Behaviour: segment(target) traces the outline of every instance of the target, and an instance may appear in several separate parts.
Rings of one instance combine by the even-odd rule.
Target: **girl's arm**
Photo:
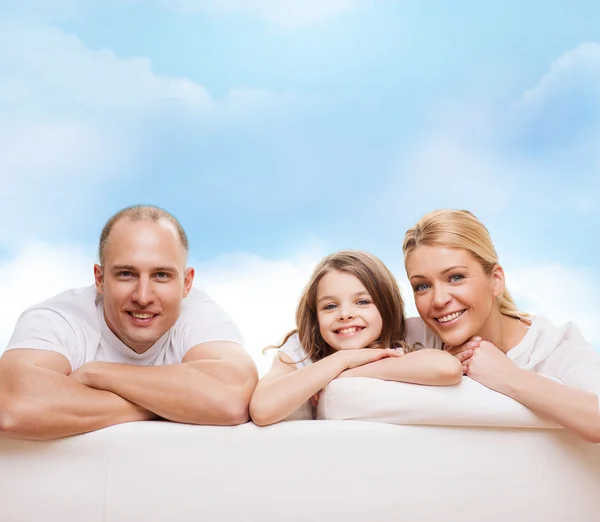
[[[391,381],[395,381],[434,386],[454,385],[460,382],[463,374],[462,366],[459,360],[447,352],[435,349],[422,349],[406,354],[399,358],[390,358],[374,362],[342,372],[338,377],[368,377]]]
[[[385,349],[359,349],[357,350],[341,350],[301,369],[296,369],[295,365],[286,354],[280,352],[274,360],[271,369],[259,382],[255,390],[250,403],[250,415],[254,423],[260,426],[264,426],[278,422],[288,416],[328,384],[343,371],[384,358],[393,358],[401,356],[395,350]]]
[[[541,374],[519,368],[510,358],[489,342],[481,341],[479,347],[473,350],[473,355],[462,362],[466,367],[466,374],[489,388],[509,396],[535,411],[571,430],[589,442],[600,443],[600,412],[598,396],[592,392],[579,389],[554,381]]]

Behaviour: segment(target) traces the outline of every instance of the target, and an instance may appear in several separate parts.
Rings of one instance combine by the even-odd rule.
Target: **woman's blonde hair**
[[[404,261],[406,266],[407,259],[416,248],[421,245],[432,246],[440,246],[465,250],[471,254],[481,266],[486,275],[491,275],[495,267],[499,264],[498,257],[488,230],[478,218],[470,212],[465,210],[453,210],[441,209],[429,213],[424,216],[411,228],[407,230],[403,244]],[[525,318],[530,315],[519,310],[508,290],[505,287],[501,294],[496,298],[500,313],[507,316],[519,319]]]
[[[326,343],[320,333],[316,304],[318,282],[328,273],[334,270],[351,274],[358,278],[370,295],[382,319],[382,331],[378,338],[369,348],[401,348],[408,352],[413,350],[404,341],[406,330],[404,312],[404,305],[396,279],[382,261],[374,255],[365,252],[353,250],[343,250],[325,257],[317,266],[303,292],[296,311],[296,328],[288,333],[280,344],[272,348],[281,348],[293,334],[298,333],[300,342],[306,353],[306,358],[315,362],[335,352],[335,350]]]

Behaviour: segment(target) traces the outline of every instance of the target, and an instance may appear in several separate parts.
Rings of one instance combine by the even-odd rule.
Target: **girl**
[[[449,353],[439,350],[414,350],[404,341],[405,327],[402,298],[394,277],[377,257],[358,251],[342,251],[327,257],[318,264],[300,300],[296,315],[296,330],[291,331],[277,348],[281,349],[270,370],[258,383],[250,404],[250,414],[256,425],[263,426],[277,422],[287,417],[311,399],[315,406],[320,391],[336,377],[361,376],[432,385],[451,385],[460,381],[462,374],[462,364]]]
[[[474,215],[467,211],[439,210],[426,215],[412,228],[406,232],[403,247],[406,271],[414,292],[415,302],[420,318],[408,319],[409,339],[429,346],[443,347],[461,362],[465,374],[489,388],[509,396],[542,415],[573,431],[588,441],[600,443],[600,353],[595,352],[582,336],[578,328],[571,323],[558,327],[543,317],[532,316],[518,310],[505,286],[505,276],[487,229]]]

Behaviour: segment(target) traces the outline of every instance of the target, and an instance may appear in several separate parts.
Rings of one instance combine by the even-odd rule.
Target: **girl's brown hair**
[[[280,344],[273,348],[281,348],[293,334],[298,333],[300,342],[306,353],[306,358],[315,362],[335,352],[325,341],[320,334],[316,305],[317,289],[319,281],[329,272],[335,270],[351,274],[358,278],[370,295],[382,318],[382,330],[380,336],[369,348],[401,348],[408,352],[413,350],[404,340],[406,330],[404,312],[404,305],[396,279],[382,261],[374,255],[365,252],[353,250],[344,250],[325,257],[317,266],[304,290],[296,311],[296,328],[288,333]]]
[[[497,254],[488,230],[478,218],[470,212],[465,210],[451,210],[441,209],[429,213],[424,216],[411,228],[406,232],[403,244],[404,259],[405,265],[408,258],[419,245],[436,246],[441,246],[466,250],[474,257],[481,266],[488,277],[499,263]],[[527,313],[520,311],[517,307],[509,291],[505,288],[496,299],[501,314],[518,319],[523,319],[529,317]]]

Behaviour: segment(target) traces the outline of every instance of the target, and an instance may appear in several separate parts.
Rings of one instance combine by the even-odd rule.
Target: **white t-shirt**
[[[557,379],[568,386],[592,392],[600,396],[600,352],[595,351],[582,335],[578,327],[571,322],[558,327],[542,316],[531,316],[532,323],[521,342],[506,353],[519,367]],[[431,331],[418,316],[406,320],[406,341],[410,346],[418,342],[425,348],[442,349],[443,342]],[[311,359],[306,359],[306,354],[299,341],[299,337],[295,333],[280,350],[295,362],[298,369],[312,363]]]
[[[532,323],[521,342],[507,352],[507,356],[519,367],[557,379],[568,386],[592,392],[600,397],[600,352],[595,351],[585,339],[577,326],[573,323],[569,322],[561,326],[556,326],[546,318],[539,316],[531,316]],[[407,319],[407,343],[412,344],[419,342],[426,348],[441,348],[443,344],[441,340],[431,332],[420,318],[416,317]]]
[[[128,347],[110,330],[104,318],[102,297],[96,291],[95,286],[66,291],[32,307],[21,314],[6,350],[24,348],[45,350],[57,352],[67,357],[74,372],[86,362],[97,361],[132,364],[142,366],[157,366],[181,363],[187,351],[198,344],[216,341],[226,341],[243,345],[243,339],[236,325],[229,315],[203,292],[193,288],[182,303],[180,316],[174,325],[145,352],[138,354]]]

